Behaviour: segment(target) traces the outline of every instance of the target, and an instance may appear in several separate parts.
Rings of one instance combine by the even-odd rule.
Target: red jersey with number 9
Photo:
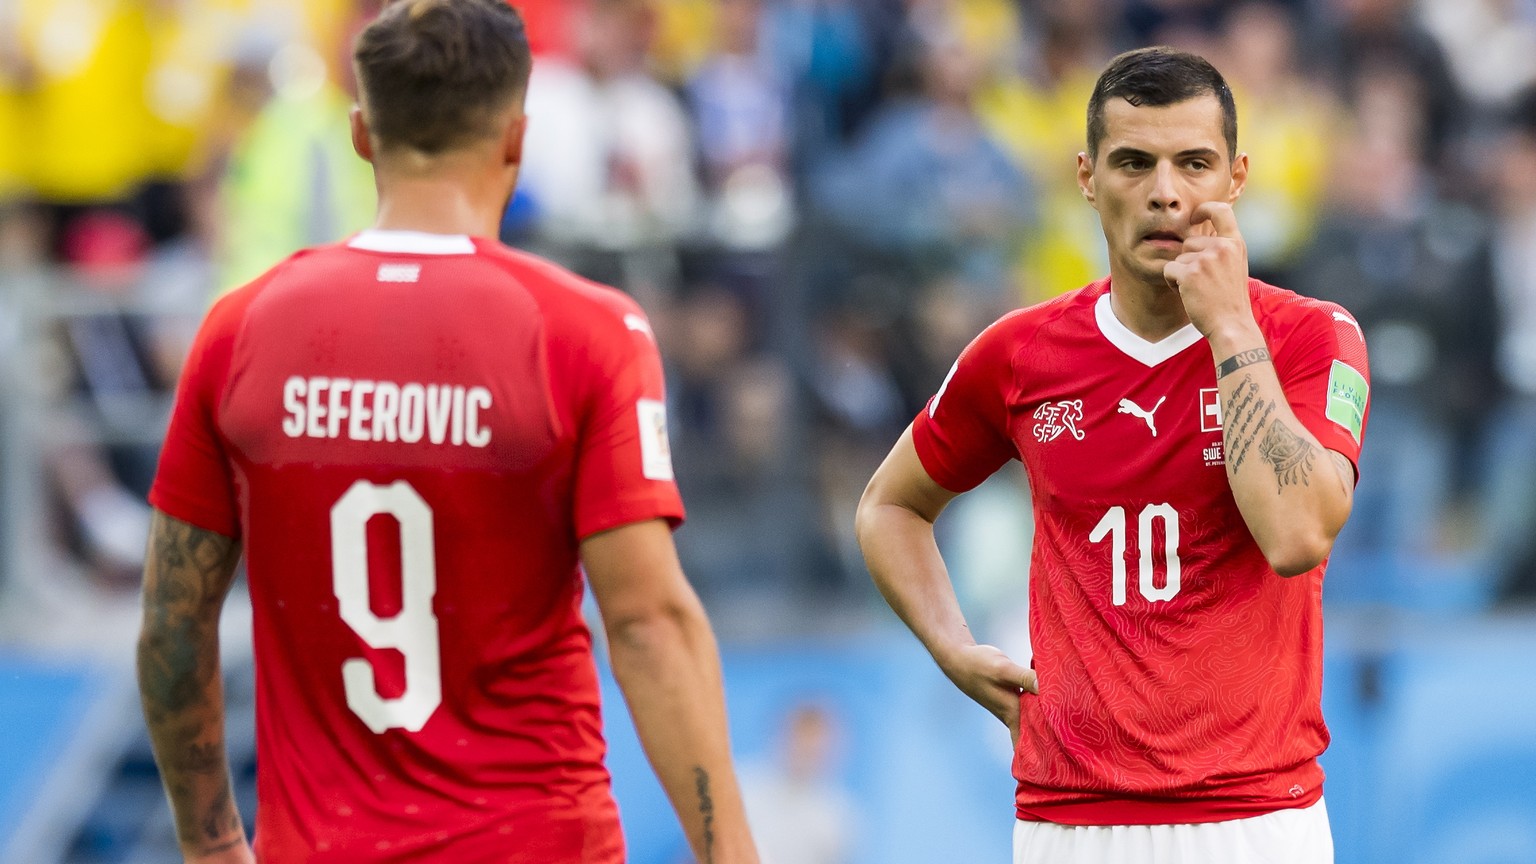
[[[1088,825],[1196,823],[1227,820],[1313,804],[1321,794],[1323,774],[1316,760],[1329,741],[1320,708],[1322,655],[1321,592],[1324,566],[1287,580],[1274,573],[1250,534],[1229,488],[1225,460],[1271,471],[1257,440],[1249,452],[1225,454],[1213,352],[1192,324],[1154,344],[1141,339],[1115,319],[1106,279],[1040,305],[1009,314],[984,331],[960,357],[945,384],[913,425],[915,447],[929,476],[952,492],[968,491],[1014,457],[1023,461],[1030,484],[1036,530],[1029,574],[1030,630],[1040,694],[1022,696],[1022,730],[1014,761],[1019,819]],[[1288,401],[1301,423],[1326,447],[1356,462],[1368,412],[1368,371],[1362,332],[1342,308],[1250,280],[1250,299]],[[1294,482],[1309,471],[1332,472],[1326,453],[1297,453]],[[1236,415],[1251,417],[1240,385]]]
[[[683,519],[667,447],[661,364],[645,317],[632,299],[497,243],[464,237],[369,230],[348,243],[299,253],[215,305],[202,327],[184,373],[150,501],[172,517],[242,540],[254,613],[258,770],[257,857],[266,862],[622,862],[623,846],[606,768],[591,638],[580,614],[579,540],[603,530],[652,518]]]

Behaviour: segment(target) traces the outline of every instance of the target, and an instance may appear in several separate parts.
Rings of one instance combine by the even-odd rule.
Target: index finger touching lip
[[[1241,235],[1233,208],[1225,202],[1209,201],[1198,206],[1191,215],[1191,225],[1197,225],[1208,221],[1217,236],[1233,239],[1241,239]]]

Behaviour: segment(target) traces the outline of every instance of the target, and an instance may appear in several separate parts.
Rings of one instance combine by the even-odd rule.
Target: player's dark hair
[[[405,147],[431,156],[497,132],[491,123],[511,102],[523,98],[531,68],[531,55],[522,17],[506,0],[400,0],[392,3],[356,39],[353,59],[371,133],[384,148]]]
[[[1222,110],[1222,131],[1228,147],[1228,159],[1235,159],[1237,144],[1237,112],[1231,91],[1224,78],[1214,66],[1200,56],[1163,46],[1156,46],[1122,53],[1113,59],[1098,78],[1088,104],[1087,119],[1087,144],[1089,159],[1096,160],[1099,146],[1105,135],[1104,105],[1112,98],[1122,98],[1134,106],[1168,106],[1207,94],[1215,95]]]

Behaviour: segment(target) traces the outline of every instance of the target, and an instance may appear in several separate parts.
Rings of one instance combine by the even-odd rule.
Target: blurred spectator
[[[705,59],[687,86],[695,121],[706,186],[710,197],[710,226],[712,235],[727,247],[741,249],[774,248],[786,238],[792,224],[789,167],[791,137],[789,86],[760,45],[763,0],[721,0],[716,4],[717,50]]]
[[[848,864],[852,859],[856,834],[854,801],[835,776],[839,725],[828,707],[807,701],[796,705],[787,712],[779,752],[772,763],[743,765],[741,772],[742,794],[763,864]]]
[[[1246,2],[1227,14],[1220,65],[1232,86],[1239,113],[1239,149],[1249,154],[1252,166],[1239,213],[1252,275],[1288,287],[1288,270],[1311,239],[1327,178],[1328,158],[1333,149],[1339,110],[1328,89],[1303,75],[1296,54],[1297,27],[1291,14],[1276,2]]]
[[[1076,156],[1086,147],[1084,110],[1100,68],[1114,54],[1102,23],[1081,11],[1104,5],[1100,2],[1043,7],[1038,14],[1038,41],[1031,63],[1021,69],[1001,68],[978,96],[978,109],[986,126],[1039,185],[1040,213],[1021,253],[1022,300],[1033,303],[1081,286],[1102,276],[1108,267],[1100,223],[1094,210],[1084,202],[1076,181]]]
[[[1411,7],[1411,0],[1326,0],[1322,42],[1345,100],[1358,102],[1361,83],[1386,69],[1403,76],[1423,106],[1420,148],[1432,166],[1439,165],[1464,119],[1464,98],[1458,90],[1441,46],[1419,25]]]
[[[1217,31],[1225,7],[1229,4],[1220,0],[1126,0],[1124,14],[1127,32],[1131,42],[1136,45],[1159,44],[1172,44],[1184,50],[1198,50],[1197,46],[1191,45],[1183,40],[1170,38],[1174,34],[1186,34],[1198,38],[1197,34],[1212,34]]]
[[[1442,44],[1458,84],[1468,97],[1484,107],[1504,108],[1529,85],[1536,81],[1536,12],[1529,3],[1506,0],[1427,0],[1419,4],[1426,28]]]
[[[834,161],[816,182],[812,194],[818,206],[850,238],[876,252],[897,257],[903,268],[912,267],[921,281],[953,273],[980,294],[997,299],[1012,293],[1011,260],[1036,211],[1032,185],[985,129],[976,113],[974,99],[982,71],[977,57],[961,40],[950,39],[921,48],[922,92],[918,97],[900,100],[881,109],[857,143]]]
[[[569,56],[571,52],[570,40],[572,29],[570,18],[576,4],[567,0],[516,0],[512,4],[523,16],[531,50],[535,56]]]
[[[1536,596],[1536,444],[1532,444],[1536,421],[1536,90],[1529,90],[1518,100],[1511,127],[1490,155],[1490,181],[1497,220],[1494,236],[1495,283],[1497,295],[1497,367],[1506,395],[1496,422],[1489,424],[1490,442],[1487,448],[1487,499],[1479,520],[1487,531],[1485,541],[1496,571],[1507,593],[1525,598]]]
[[[797,176],[829,151],[847,141],[873,109],[878,98],[882,71],[879,58],[892,52],[885,50],[894,38],[896,16],[887,13],[895,0],[778,0],[765,10],[766,49],[792,88],[795,165]]]
[[[48,463],[69,517],[62,539],[119,585],[136,587],[149,529],[149,508],[144,502],[156,455],[152,443],[133,441],[135,429],[153,428],[154,405],[148,400],[167,386],[153,362],[142,316],[119,313],[106,304],[101,312],[69,315],[61,320],[61,338],[75,372],[72,390],[83,396],[87,410],[69,417],[48,444]],[[128,215],[104,209],[73,219],[60,241],[65,265],[83,288],[110,301],[127,301],[142,272],[149,244],[146,232]],[[114,447],[100,447],[101,438],[126,437],[127,442]]]
[[[1468,478],[1467,457],[1473,452],[1491,399],[1488,332],[1492,307],[1485,224],[1476,212],[1440,197],[1424,151],[1427,114],[1413,78],[1397,69],[1363,72],[1355,84],[1354,120],[1335,151],[1336,160],[1315,241],[1291,287],[1305,294],[1339,302],[1355,316],[1370,345],[1372,378],[1370,443],[1362,453],[1361,476],[1351,520],[1335,549],[1338,556],[1357,553],[1412,559],[1434,551],[1446,540],[1441,529],[1444,509]]]
[[[654,29],[654,10],[649,0],[593,0],[572,13],[577,57],[571,62],[548,56],[536,61],[527,97],[528,129],[521,186],[538,214],[543,235],[559,244],[608,250],[679,241],[695,228],[699,195],[692,162],[693,138],[687,118],[676,97],[647,72],[645,64]]]
[[[155,119],[145,91],[153,63],[153,24],[148,4],[97,0],[52,3],[34,0],[17,5],[17,22],[26,97],[23,123],[31,143],[24,151],[28,184],[39,200],[52,204],[77,205],[125,200],[155,170]]]
[[[220,263],[219,283],[222,290],[238,288],[299,248],[337,241],[373,222],[375,195],[370,167],[352,149],[348,114],[356,93],[350,57],[352,38],[378,10],[382,0],[354,0],[338,37],[316,48],[297,40],[279,44],[268,62],[273,96],[233,148],[221,191],[222,208],[216,241]],[[253,51],[248,60],[258,59],[262,54]]]
[[[648,52],[656,74],[661,80],[670,84],[679,84],[691,77],[715,47],[714,33],[717,27],[717,4],[712,0],[656,0],[656,28],[654,38]]]

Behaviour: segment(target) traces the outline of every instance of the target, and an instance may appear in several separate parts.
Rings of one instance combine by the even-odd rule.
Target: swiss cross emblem
[[[1081,399],[1042,404],[1034,411],[1033,416],[1038,422],[1033,429],[1033,433],[1037,440],[1043,443],[1056,440],[1064,432],[1069,432],[1075,440],[1082,440],[1086,434],[1076,427],[1083,417],[1083,404]]]
[[[1200,392],[1200,413],[1201,431],[1206,432],[1218,432],[1222,430],[1222,419],[1218,388],[1202,388]]]

